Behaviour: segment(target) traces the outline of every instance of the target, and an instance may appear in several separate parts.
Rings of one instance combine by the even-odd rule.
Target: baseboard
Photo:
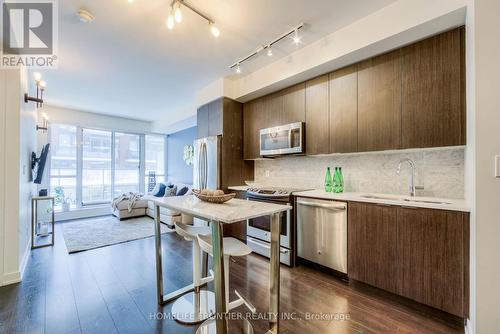
[[[19,271],[8,273],[4,273],[3,275],[2,286],[4,286],[21,282],[24,275],[27,264],[28,263],[31,251],[31,238],[28,242],[19,266]]]
[[[30,257],[31,249],[31,237],[27,244],[26,248],[24,252],[23,257],[20,264],[20,279],[22,280],[24,276],[25,270],[27,266]]]

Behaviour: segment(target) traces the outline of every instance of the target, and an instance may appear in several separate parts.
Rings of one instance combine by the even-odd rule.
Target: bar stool
[[[211,233],[210,227],[202,226],[197,226],[187,225],[180,222],[175,222],[175,229],[177,234],[181,236],[186,240],[192,242],[193,281],[193,283],[185,288],[190,292],[185,294],[178,298],[173,304],[171,312],[174,318],[181,323],[192,324],[199,323],[211,317],[215,311],[215,296],[213,292],[206,290],[201,290],[201,287],[214,279],[212,270],[210,276],[202,278],[201,267],[201,257],[202,253],[197,238],[198,236]]]
[[[223,241],[224,245],[224,270],[225,290],[226,310],[227,312],[244,304],[252,313],[256,313],[256,308],[236,290],[234,291],[239,298],[229,303],[229,261],[230,257],[237,257],[246,256],[252,252],[251,248],[244,243],[235,238],[229,237],[224,237]],[[201,249],[205,252],[213,256],[212,245],[212,237],[208,234],[198,234],[197,238]]]

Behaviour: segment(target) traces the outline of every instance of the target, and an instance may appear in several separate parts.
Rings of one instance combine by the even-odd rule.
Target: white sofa
[[[131,212],[128,212],[128,207],[126,202],[119,203],[116,210],[112,210],[113,215],[114,215],[121,220],[123,219],[144,216],[146,215],[154,219],[155,218],[154,209],[154,204],[153,199],[157,198],[150,194],[148,194],[143,196],[141,200],[136,202]],[[183,215],[180,212],[161,207],[160,210],[160,220],[170,227],[174,227],[175,222],[182,222],[185,224],[191,224],[193,220],[191,216]],[[178,190],[185,186],[189,188],[187,195],[191,193],[192,186],[187,184],[175,183]]]

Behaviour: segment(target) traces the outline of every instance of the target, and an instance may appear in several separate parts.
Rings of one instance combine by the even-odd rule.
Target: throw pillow
[[[189,188],[185,186],[183,187],[177,191],[176,196],[182,196],[186,194],[189,190]]]
[[[165,197],[176,196],[177,190],[177,186],[173,184],[167,184],[165,189],[164,196]]]
[[[162,183],[161,183],[156,184],[156,185],[151,193],[153,196],[158,197],[163,197],[165,193],[166,185]]]

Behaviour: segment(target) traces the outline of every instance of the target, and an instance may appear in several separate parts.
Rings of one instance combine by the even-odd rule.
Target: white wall
[[[30,155],[32,151],[36,151],[36,112],[33,104],[24,104],[23,95],[27,90],[26,72],[17,70],[2,70],[2,101],[4,105],[2,112],[2,119],[0,131],[3,135],[1,143],[2,166],[0,170],[2,182],[2,188],[1,207],[3,207],[0,226],[3,225],[2,252],[3,263],[2,276],[2,284],[8,284],[20,281],[28,256],[30,248],[30,199],[35,190],[30,178]]]
[[[476,289],[477,297],[476,332],[480,334],[485,333],[500,333],[500,194],[500,178],[495,178],[493,174],[494,164],[494,156],[500,154],[500,108],[499,91],[497,81],[500,76],[500,66],[498,61],[500,57],[500,28],[499,24],[500,2],[496,0],[475,0],[474,5],[474,41],[475,77],[475,168],[476,196],[475,200],[476,242]]]
[[[54,123],[76,125],[84,127],[107,129],[137,133],[147,133],[152,132],[152,123],[150,122],[130,119],[120,117],[110,116],[83,111],[44,104],[43,108],[38,109],[39,114],[46,113],[49,117],[49,122]]]

